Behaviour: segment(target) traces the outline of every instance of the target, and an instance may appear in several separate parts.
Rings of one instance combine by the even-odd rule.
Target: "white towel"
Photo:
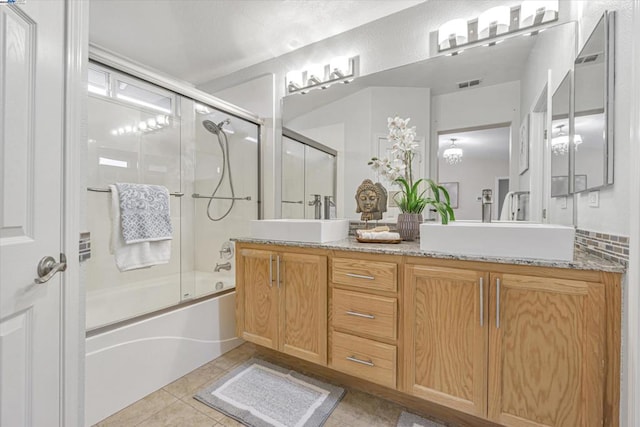
[[[400,235],[396,232],[384,231],[378,232],[371,230],[357,230],[358,237],[363,239],[378,240],[400,240]]]
[[[111,206],[110,211],[112,224],[112,228],[110,249],[112,254],[114,254],[117,267],[122,272],[135,269],[150,267],[156,265],[165,264],[169,262],[171,254],[171,240],[148,241],[126,244],[123,239],[121,218],[120,199],[116,185],[110,185],[111,195]]]
[[[501,221],[510,221],[514,220],[514,192],[508,192],[505,196],[502,207],[499,219]]]

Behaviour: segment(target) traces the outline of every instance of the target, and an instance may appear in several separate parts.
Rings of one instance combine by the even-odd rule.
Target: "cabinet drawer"
[[[361,259],[338,258],[334,258],[332,266],[332,279],[334,283],[346,285],[361,288],[378,290],[396,292],[397,288],[397,264],[388,262],[379,262]]]
[[[394,346],[338,332],[333,332],[332,339],[332,368],[354,376],[395,389],[396,387],[396,347]]]
[[[384,297],[337,289],[334,289],[332,303],[332,325],[337,328],[344,329],[354,333],[395,340],[397,327],[397,299]]]

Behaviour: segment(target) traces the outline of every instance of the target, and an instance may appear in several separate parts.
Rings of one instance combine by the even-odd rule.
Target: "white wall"
[[[509,172],[504,174],[510,176],[510,190],[519,189],[512,183],[518,183],[518,152],[517,145],[520,123],[520,95],[520,81],[515,81],[492,86],[475,88],[432,97],[432,133],[431,140],[436,141],[439,132],[504,123],[511,123],[511,158]],[[437,164],[437,144],[433,144],[431,151],[433,165]]]
[[[492,189],[494,196],[494,202],[492,208],[492,217],[495,221],[499,216],[496,183],[496,178],[509,175],[509,163],[508,158],[482,158],[465,156],[462,164],[450,165],[443,161],[439,161],[439,182],[458,182],[458,208],[453,210],[457,220],[482,220],[482,204],[478,199],[482,194],[482,189]]]

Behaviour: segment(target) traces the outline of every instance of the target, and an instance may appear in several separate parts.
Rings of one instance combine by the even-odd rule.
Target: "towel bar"
[[[98,192],[103,192],[107,193],[112,191],[108,188],[88,187],[87,186],[87,191]],[[180,192],[172,192],[174,193],[169,193],[171,196],[180,197],[184,196],[184,193]]]
[[[213,197],[209,196],[203,196],[198,193],[194,193],[193,195],[192,193],[192,198],[199,199],[209,199],[230,200],[244,200],[249,201],[251,200],[251,196],[243,197],[227,197],[217,196]]]

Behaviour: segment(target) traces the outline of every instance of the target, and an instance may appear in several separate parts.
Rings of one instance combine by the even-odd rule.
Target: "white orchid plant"
[[[450,204],[450,198],[447,190],[430,179],[420,179],[414,182],[413,177],[412,163],[419,147],[416,141],[416,127],[408,127],[410,118],[404,119],[397,116],[388,118],[388,139],[392,144],[391,158],[372,158],[368,164],[372,166],[373,170],[389,180],[401,186],[401,197],[395,201],[403,213],[421,213],[427,205],[433,206],[440,215],[443,225],[456,219]],[[429,186],[428,191],[419,189],[423,181]],[[431,197],[426,196],[429,189]]]

